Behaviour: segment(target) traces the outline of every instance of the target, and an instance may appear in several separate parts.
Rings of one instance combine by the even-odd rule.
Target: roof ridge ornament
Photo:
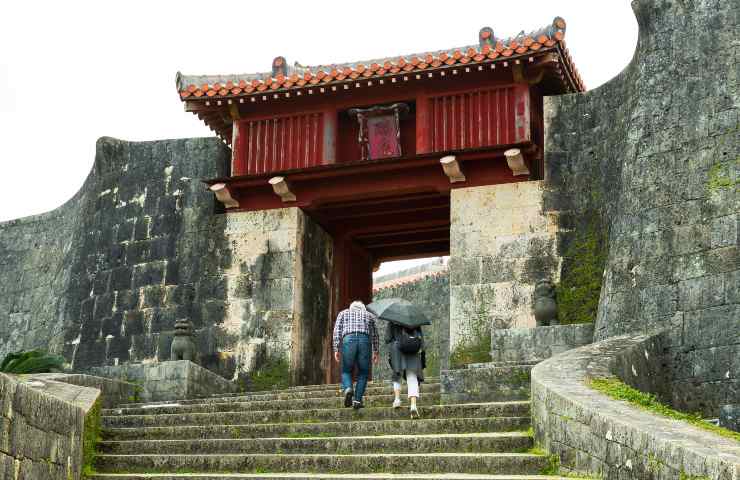
[[[288,68],[286,59],[282,56],[277,56],[279,57],[275,57],[272,63],[272,78],[277,78],[279,74],[287,78],[288,74]]]
[[[479,43],[481,50],[487,45],[490,47],[494,47],[497,40],[491,27],[486,26],[480,29],[479,34]]]

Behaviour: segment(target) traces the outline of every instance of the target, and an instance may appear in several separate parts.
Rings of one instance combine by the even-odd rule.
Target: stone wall
[[[328,323],[328,292],[316,295],[331,259],[331,242],[298,208],[224,214],[201,180],[224,175],[230,152],[217,138],[132,142],[103,138],[98,141],[94,166],[78,195],[57,210],[44,215],[0,223],[0,356],[19,349],[40,348],[63,354],[76,371],[96,366],[169,360],[175,319],[188,317],[194,324],[199,364],[227,378],[234,379],[274,357],[289,362],[293,347],[300,351],[308,334],[293,339],[296,324],[304,325],[309,333]],[[304,372],[319,370],[320,357],[314,362],[300,362]]]
[[[606,340],[560,354],[535,366],[531,371],[533,424],[536,441],[546,450],[559,456],[563,469],[589,473],[604,479],[673,480],[692,478],[706,478],[714,480],[735,480],[740,478],[740,458],[735,440],[717,435],[683,422],[652,414],[626,402],[614,400],[587,386],[588,379],[613,377],[612,369],[617,356],[648,341],[650,337],[625,335]]]
[[[491,359],[494,364],[535,364],[559,353],[591,343],[593,339],[593,324],[577,324],[574,325],[546,326],[531,328],[493,329],[491,339]]]
[[[49,213],[0,223],[0,358],[14,351],[44,347],[55,353],[61,353],[64,343],[66,319],[64,313],[69,306],[66,296],[70,279],[70,271],[65,262],[69,257],[76,231],[75,224],[80,215],[80,206],[85,197],[80,192],[61,208]]]
[[[189,361],[169,361],[152,364],[131,364],[116,366],[95,367],[91,369],[92,373],[98,376],[133,383],[142,387],[139,393],[139,400],[144,402],[157,401],[169,401],[212,396],[214,394],[223,394],[236,392],[237,388],[235,384]],[[132,399],[120,403],[135,403]]]
[[[456,189],[451,193],[450,270],[450,342],[452,350],[463,338],[478,335],[490,335],[491,328],[533,327],[535,323],[532,307],[532,296],[535,283],[543,277],[558,282],[561,261],[558,257],[556,215],[543,213],[543,181],[531,181],[490,186]]]
[[[100,394],[99,390],[62,383],[21,378],[0,373],[0,478],[16,480],[75,480],[80,478],[82,467],[83,436],[86,415],[92,408]]]
[[[223,245],[222,233],[212,228],[214,204],[199,179],[223,174],[228,152],[216,139],[203,139],[134,143],[102,138],[98,141],[93,169],[77,195],[63,206],[47,214],[0,224],[0,250],[4,265],[0,280],[3,302],[12,301],[14,305],[0,307],[0,325],[10,330],[0,335],[0,355],[23,348],[42,347],[63,354],[75,368],[158,357],[167,351],[174,319],[181,316],[191,318],[198,327],[207,329],[215,324],[212,305],[219,295],[213,293],[211,273],[217,269],[219,250]],[[9,272],[22,272],[23,282]],[[23,326],[14,320],[28,318]],[[52,260],[46,269],[43,264],[47,258]]]
[[[719,424],[721,427],[729,429],[740,433],[740,404],[729,404],[722,406],[720,411]]]
[[[333,328],[331,314],[331,284],[333,261],[333,240],[323,229],[308,216],[298,210],[300,222],[299,226],[302,233],[298,238],[298,246],[297,251],[301,253],[296,268],[296,291],[294,299],[294,316],[292,333],[291,368],[291,382],[295,385],[306,385],[324,383],[325,373],[330,371],[332,358],[326,354],[331,351],[331,342]]]
[[[654,394],[662,401],[679,410],[699,413],[708,418],[718,418],[723,405],[735,402],[740,398],[740,361],[740,349],[737,330],[728,330],[728,323],[735,320],[729,318],[716,323],[707,323],[701,329],[678,332],[668,331],[651,337],[646,341],[625,349],[615,356],[612,372],[626,383],[642,391]],[[696,349],[703,344],[703,348]]]
[[[738,252],[740,145],[738,114],[740,107],[736,37],[739,26],[737,3],[714,0],[637,0],[632,3],[640,26],[637,50],[631,64],[611,82],[584,94],[546,98],[545,106],[546,128],[546,210],[560,212],[561,244],[566,244],[591,217],[599,217],[608,228],[608,257],[596,323],[595,338],[602,339],[628,332],[653,332],[669,328],[682,350],[680,361],[686,394],[702,398],[712,387],[737,396],[737,334],[740,329],[740,259]]]
[[[139,398],[143,389],[138,385],[117,379],[113,379],[81,374],[45,373],[41,374],[33,374],[32,378],[36,380],[47,381],[51,381],[86,387],[94,388],[102,392],[99,398],[102,408],[111,408],[119,405],[123,403],[132,402]]]
[[[441,391],[441,403],[446,404],[454,404],[470,402],[490,402],[525,401],[529,400],[531,365],[514,365],[502,366],[492,363],[470,364],[465,368],[449,370],[443,370],[440,375]]]
[[[438,375],[440,370],[447,368],[449,349],[449,275],[445,272],[433,274],[410,282],[404,282],[376,290],[373,297],[374,301],[389,298],[403,298],[418,306],[432,322],[431,326],[423,327],[427,352],[427,375]],[[387,322],[379,321],[379,334],[381,339],[379,364],[373,367],[374,378],[385,379],[390,379],[391,374],[388,362],[388,350],[384,341],[387,326]]]

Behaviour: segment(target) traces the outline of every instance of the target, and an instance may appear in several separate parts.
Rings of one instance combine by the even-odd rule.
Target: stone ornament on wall
[[[546,279],[542,279],[537,282],[535,286],[534,293],[533,309],[537,327],[559,325],[557,314],[557,304],[555,298],[555,288],[552,282]]]

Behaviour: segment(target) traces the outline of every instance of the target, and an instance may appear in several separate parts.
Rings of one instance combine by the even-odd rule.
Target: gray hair
[[[357,301],[353,301],[350,305],[349,309],[359,309],[365,311],[366,311],[366,307],[363,302],[362,302],[358,300]]]

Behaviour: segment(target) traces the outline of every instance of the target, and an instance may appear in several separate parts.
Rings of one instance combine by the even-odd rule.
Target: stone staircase
[[[290,478],[321,479],[363,478],[446,479],[555,479],[560,477],[540,475],[552,469],[549,457],[532,452],[533,441],[528,431],[530,424],[530,405],[528,400],[441,405],[439,379],[423,384],[420,404],[421,419],[410,420],[407,407],[393,411],[390,384],[381,382],[369,384],[363,410],[344,409],[338,385],[301,386],[285,390],[224,395],[218,397],[169,402],[122,405],[118,408],[103,410],[103,439],[99,444],[95,467],[97,473],[88,478],[98,480],[112,479],[205,480]]]

